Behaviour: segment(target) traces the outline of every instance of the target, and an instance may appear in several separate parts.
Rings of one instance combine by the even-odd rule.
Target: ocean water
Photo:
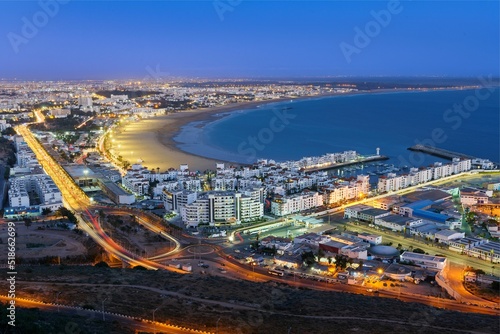
[[[389,163],[397,167],[406,166],[421,166],[445,160],[420,153],[413,153],[406,148],[421,143],[500,162],[500,103],[499,88],[489,90],[484,88],[480,90],[454,90],[372,93],[288,101],[281,103],[264,104],[258,108],[234,112],[227,116],[206,122],[201,128],[199,123],[186,125],[175,138],[182,150],[211,158],[250,164],[259,158],[273,159],[277,161],[294,160],[304,157],[351,150],[367,155],[375,154],[378,146],[381,154],[390,157]]]

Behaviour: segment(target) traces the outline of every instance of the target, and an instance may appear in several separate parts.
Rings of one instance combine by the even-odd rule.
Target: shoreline
[[[163,171],[172,168],[179,168],[179,164],[188,164],[190,170],[198,170],[215,169],[215,163],[225,163],[235,165],[244,165],[246,164],[219,159],[210,158],[184,151],[178,147],[179,143],[174,140],[183,127],[195,122],[205,123],[223,118],[235,111],[251,109],[266,104],[283,102],[294,98],[281,98],[272,100],[252,101],[200,109],[180,111],[166,115],[143,119],[138,122],[125,124],[115,137],[122,147],[114,149],[125,159],[134,164],[138,158],[141,164],[149,169],[158,167]],[[220,117],[215,116],[220,113]]]
[[[123,149],[118,149],[125,159],[133,163],[134,158],[142,159],[142,164],[150,169],[159,167],[161,171],[170,168],[179,168],[179,164],[188,164],[191,170],[198,170],[215,169],[215,163],[221,163],[244,166],[249,164],[208,157],[186,151],[178,146],[183,145],[175,140],[185,127],[193,123],[199,123],[191,126],[198,128],[231,115],[236,111],[242,111],[256,108],[261,105],[276,104],[291,100],[295,101],[317,99],[339,96],[339,97],[366,94],[372,94],[406,92],[425,92],[443,90],[463,90],[474,89],[478,87],[467,87],[457,88],[444,87],[440,88],[412,89],[385,89],[344,93],[331,93],[307,96],[291,97],[267,100],[242,102],[221,106],[192,110],[186,110],[162,116],[148,118],[132,124],[127,124],[122,131],[131,135],[118,134],[119,141],[124,143],[131,142]],[[131,137],[131,138],[120,138],[120,136]],[[141,157],[141,151],[146,158]],[[127,156],[128,151],[132,152]]]

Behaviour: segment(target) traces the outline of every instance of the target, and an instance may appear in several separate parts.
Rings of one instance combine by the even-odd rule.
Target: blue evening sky
[[[371,11],[386,10],[390,1],[254,1],[250,0],[162,1],[63,1],[53,17],[46,15],[38,1],[0,1],[0,78],[32,79],[36,80],[81,79],[143,78],[149,76],[147,68],[155,69],[158,65],[162,72],[175,76],[208,77],[292,77],[315,76],[455,76],[499,75],[499,1],[401,1],[402,12],[391,15],[389,23],[384,27],[374,21]],[[373,29],[368,41],[355,43],[356,27],[364,33],[367,25]],[[347,58],[340,45],[353,47]],[[35,33],[25,27],[37,23]],[[56,0],[44,0],[49,4]]]

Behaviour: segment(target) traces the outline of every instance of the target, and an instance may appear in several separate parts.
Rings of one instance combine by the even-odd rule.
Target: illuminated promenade
[[[89,197],[74,183],[72,178],[67,173],[46,151],[33,135],[26,125],[16,127],[16,131],[21,135],[32,150],[45,171],[52,178],[62,194],[64,203],[75,211],[75,215],[78,219],[80,228],[87,233],[101,246],[108,252],[123,261],[133,266],[141,265],[149,269],[165,269],[174,270],[174,268],[170,268],[138,256],[133,254],[114,242],[103,230],[100,225],[98,219],[91,213],[98,209],[106,209],[105,207],[101,207],[94,205]],[[121,209],[126,215],[132,213],[138,217],[142,224],[149,228],[153,228],[147,216],[142,216],[140,212],[132,211]],[[162,231],[156,226],[153,231],[160,234],[174,242],[175,248],[166,254],[172,254],[179,250],[180,244],[174,238]]]

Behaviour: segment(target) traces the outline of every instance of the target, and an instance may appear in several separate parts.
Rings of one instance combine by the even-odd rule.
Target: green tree
[[[302,262],[306,264],[309,267],[316,263],[316,258],[313,252],[311,251],[307,251],[309,252],[303,252],[301,255]]]
[[[24,221],[25,226],[28,228],[32,225],[32,220],[29,218],[25,218]]]
[[[77,220],[73,212],[64,207],[60,207],[56,212],[57,215],[62,217],[66,217],[70,222],[76,224],[77,222]]]
[[[48,208],[43,208],[42,211],[42,215],[48,215],[52,213],[52,209]]]
[[[336,267],[340,269],[341,270],[345,269],[347,265],[347,257],[339,254],[335,256],[335,261]]]
[[[7,128],[3,131],[2,130],[2,135],[12,136],[17,134],[15,130],[13,129],[15,128],[9,127]]]
[[[324,249],[318,248],[318,251],[317,256],[318,254],[318,259],[320,259],[324,257],[325,256],[325,252],[322,250]]]

